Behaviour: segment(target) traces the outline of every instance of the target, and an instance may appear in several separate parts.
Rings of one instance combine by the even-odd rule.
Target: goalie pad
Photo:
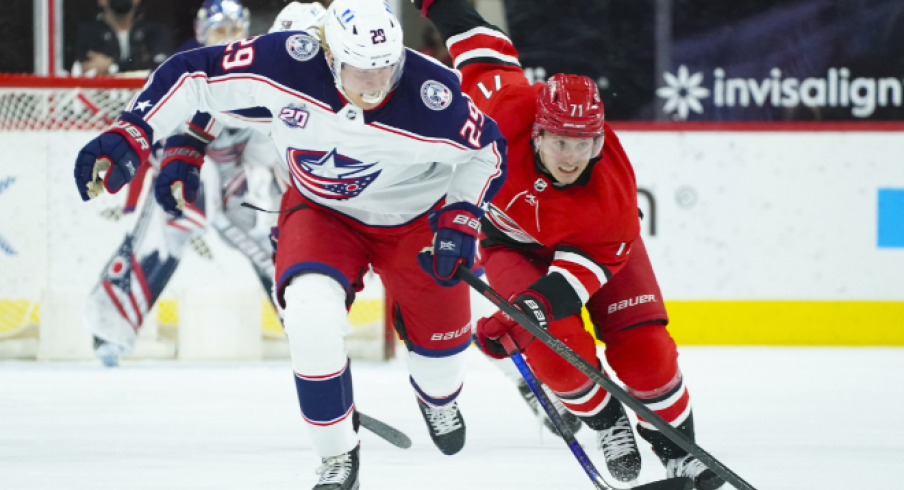
[[[172,219],[151,199],[146,199],[133,229],[124,239],[104,268],[98,281],[88,296],[84,309],[85,326],[93,336],[123,347],[125,355],[133,351],[140,327],[174,272],[186,247],[193,237],[203,234],[206,227],[206,218],[203,185],[197,205],[190,205],[183,216],[178,219]]]

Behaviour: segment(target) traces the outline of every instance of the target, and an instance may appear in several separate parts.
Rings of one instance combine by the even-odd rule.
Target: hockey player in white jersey
[[[85,201],[106,190],[115,192],[133,176],[138,163],[146,159],[154,134],[166,134],[197,110],[214,113],[247,107],[265,107],[275,117],[269,128],[294,183],[282,198],[275,295],[284,313],[300,406],[315,450],[322,459],[316,490],[358,489],[359,441],[350,416],[354,410],[351,375],[343,339],[349,328],[347,312],[367,268],[373,266],[393,299],[392,320],[408,349],[408,365],[417,402],[436,446],[447,455],[462,450],[466,430],[456,399],[461,391],[471,330],[468,288],[454,278],[457,266],[473,267],[480,217],[505,178],[505,142],[496,126],[462,93],[457,73],[403,47],[401,28],[394,14],[380,0],[336,0],[329,6],[321,38],[306,32],[277,33],[213,48],[202,48],[175,56],[161,66],[113,127],[86,145],[77,157],[74,179]],[[202,162],[188,146],[180,159],[163,166],[156,188],[157,201],[171,213],[180,214],[172,188],[181,184],[189,201],[196,193],[195,177]]]
[[[215,228],[226,243],[238,249],[249,259],[268,297],[275,272],[270,256],[269,234],[272,223],[264,216],[240,205],[244,200],[263,207],[272,207],[277,203],[289,179],[274,179],[273,171],[279,161],[279,156],[271,140],[264,134],[250,129],[228,128],[207,114],[198,113],[189,121],[186,132],[168,138],[164,150],[140,167],[139,176],[131,182],[123,213],[134,212],[144,183],[144,173],[150,168],[154,175],[159,171],[161,158],[181,146],[185,138],[197,138],[206,143],[206,165],[201,177],[204,192],[200,192],[201,199],[187,205],[181,217],[170,217],[151,198],[144,202],[133,230],[127,235],[104,269],[99,281],[90,294],[84,309],[85,324],[94,337],[95,353],[106,366],[116,366],[120,356],[132,352],[144,320],[166,286],[191,240],[204,234],[209,226]],[[235,0],[207,0],[201,8],[195,26],[198,41],[211,45],[234,41],[245,37],[249,19],[246,10]],[[270,32],[314,26],[321,22],[324,10],[320,3],[302,4],[293,1],[280,13]],[[235,117],[220,115],[226,124],[237,125],[243,122]],[[182,51],[199,46],[187,45]],[[231,39],[223,36],[236,35],[240,37]]]

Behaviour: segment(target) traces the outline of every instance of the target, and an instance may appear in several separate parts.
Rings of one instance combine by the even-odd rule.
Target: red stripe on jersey
[[[453,59],[456,65],[458,62],[457,58],[466,52],[478,49],[488,49],[496,52],[501,55],[511,57],[516,57],[519,55],[510,40],[504,37],[498,37],[475,30],[461,34],[462,39],[456,41],[448,47],[449,52]],[[501,33],[495,32],[501,36],[505,36]]]

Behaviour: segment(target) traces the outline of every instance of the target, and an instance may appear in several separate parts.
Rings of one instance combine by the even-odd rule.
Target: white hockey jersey
[[[215,114],[243,108],[263,107],[272,117],[260,119],[261,130],[271,135],[295,187],[306,198],[370,226],[399,226],[420,217],[445,197],[447,203],[469,202],[483,209],[499,189],[505,177],[505,142],[494,121],[484,115],[461,90],[457,73],[409,49],[399,85],[376,109],[364,111],[347,101],[336,88],[333,76],[317,40],[303,31],[270,34],[226,45],[197,49],[173,56],[156,70],[144,88],[128,106],[129,119],[142,118],[156,134],[167,134],[199,110]]]

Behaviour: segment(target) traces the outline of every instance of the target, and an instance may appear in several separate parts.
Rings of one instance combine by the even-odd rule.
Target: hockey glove
[[[111,193],[116,193],[127,183],[133,179],[141,164],[147,160],[151,146],[152,130],[143,120],[125,112],[111,127],[92,140],[82,148],[77,157],[74,174],[78,190],[83,201],[87,201],[100,195],[106,190]],[[99,175],[105,171],[105,176]]]
[[[519,352],[523,351],[535,338],[529,331],[520,325],[502,311],[498,311],[492,316],[478,320],[476,333],[478,345],[482,351],[491,357],[498,359],[507,358],[509,354],[498,339],[507,333],[517,346]],[[531,290],[526,290],[515,298],[510,304],[522,311],[543,329],[548,329],[548,324],[551,319],[548,314],[549,304],[543,296]]]
[[[461,264],[469,269],[473,268],[476,249],[476,242],[480,228],[479,217],[483,215],[484,211],[470,203],[458,202],[444,207],[429,214],[429,222],[434,235],[433,246],[426,248],[418,254],[417,259],[420,266],[423,270],[432,276],[437,283],[444,287],[451,287],[461,282],[455,275],[457,267]]]
[[[203,163],[206,144],[194,137],[186,135],[178,135],[167,138],[160,173],[156,178],[154,191],[158,203],[165,211],[174,217],[181,217],[185,202],[193,203],[197,198],[200,186],[200,170]],[[178,192],[181,188],[181,197]]]

